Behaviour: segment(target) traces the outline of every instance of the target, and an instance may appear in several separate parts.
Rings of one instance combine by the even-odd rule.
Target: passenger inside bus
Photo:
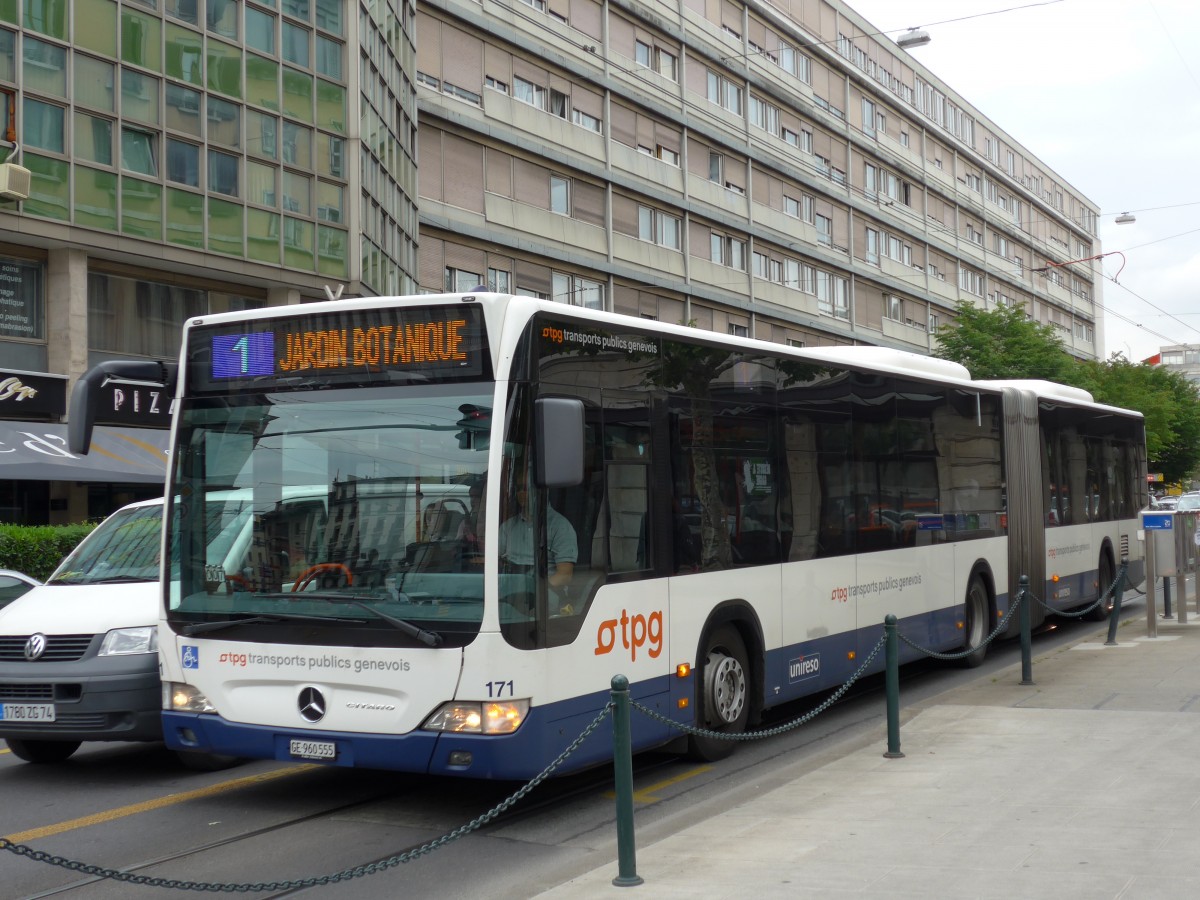
[[[512,499],[512,514],[500,525],[498,547],[503,571],[511,573],[532,572],[536,561],[536,551],[533,524],[528,512],[528,492],[526,480],[523,473],[517,476]],[[546,504],[548,583],[559,597],[559,612],[571,613],[568,590],[578,556],[577,535],[571,523],[551,506]]]

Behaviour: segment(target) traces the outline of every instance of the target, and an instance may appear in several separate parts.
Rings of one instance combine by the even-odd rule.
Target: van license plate
[[[56,721],[55,706],[51,703],[6,703],[0,705],[0,721],[13,722],[52,722]]]
[[[300,740],[291,740],[289,746],[290,755],[297,758],[327,760],[336,759],[336,745],[332,742]]]

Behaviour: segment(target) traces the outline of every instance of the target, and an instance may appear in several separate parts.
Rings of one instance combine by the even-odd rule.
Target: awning
[[[165,480],[169,432],[165,430],[99,426],[94,429],[91,449],[87,456],[78,456],[67,451],[66,424],[0,421],[0,480],[39,480],[163,484]]]

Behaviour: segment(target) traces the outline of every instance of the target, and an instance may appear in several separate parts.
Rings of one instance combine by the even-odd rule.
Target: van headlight
[[[465,702],[452,702],[441,705],[422,725],[423,730],[458,733],[498,735],[515,733],[529,712],[529,700],[512,700],[507,701]]]
[[[158,648],[157,635],[157,628],[153,626],[122,628],[109,631],[104,638],[99,651],[98,656],[114,656],[151,653],[156,653]]]
[[[201,691],[190,685],[179,683],[169,683],[163,682],[163,706],[164,710],[175,712],[185,712],[207,714],[213,714],[217,712],[216,708]]]

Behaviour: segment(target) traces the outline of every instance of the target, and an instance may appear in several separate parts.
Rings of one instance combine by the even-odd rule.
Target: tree
[[[1097,402],[1140,411],[1145,418],[1148,459],[1151,471],[1161,472],[1168,483],[1180,481],[1192,475],[1200,465],[1200,390],[1180,373],[1165,368],[1130,363],[1122,354],[1115,354],[1108,362],[1090,361],[1077,364],[1078,386],[1090,391]]]
[[[1039,324],[1027,319],[1022,306],[999,306],[989,311],[966,301],[957,303],[955,320],[939,329],[937,357],[963,364],[975,379],[1042,379],[1072,385],[1077,379],[1074,360],[1064,349],[1061,339],[1053,327]]]

